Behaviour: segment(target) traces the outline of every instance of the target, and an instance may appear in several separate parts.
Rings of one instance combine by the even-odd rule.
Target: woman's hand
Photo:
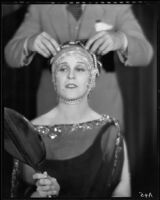
[[[37,180],[36,181],[37,191],[34,193],[33,193],[31,197],[51,197],[52,195],[56,196],[58,195],[60,190],[60,186],[55,178],[51,177],[47,175],[47,172],[42,173],[44,174],[40,173],[36,173],[33,175],[33,179]]]
[[[42,32],[42,33],[34,35],[28,39],[28,41],[27,48],[29,52],[36,52],[45,57],[48,58],[51,56],[52,56],[56,55],[57,51],[61,50],[60,49],[59,45],[56,41],[56,40],[51,37],[48,33],[44,32]]]
[[[111,51],[121,50],[125,51],[125,36],[122,32],[108,31],[99,31],[92,37],[87,41],[86,45],[86,49],[89,49],[91,52],[96,53],[100,55],[104,55]]]

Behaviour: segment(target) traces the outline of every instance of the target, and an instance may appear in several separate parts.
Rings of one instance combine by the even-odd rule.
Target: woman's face
[[[55,74],[55,79],[56,87],[58,95],[66,99],[77,99],[86,94],[87,94],[88,90],[89,82],[90,78],[89,63],[86,57],[83,56],[78,54],[73,54],[75,55],[70,55],[62,57],[62,58],[56,67]]]

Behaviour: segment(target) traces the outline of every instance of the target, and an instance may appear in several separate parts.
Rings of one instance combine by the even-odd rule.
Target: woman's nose
[[[75,75],[74,70],[69,70],[68,75],[69,80],[70,79],[74,79],[75,77]]]

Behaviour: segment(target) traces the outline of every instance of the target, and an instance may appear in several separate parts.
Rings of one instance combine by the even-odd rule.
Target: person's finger
[[[52,184],[51,180],[50,180],[47,178],[41,178],[43,179],[39,179],[38,182],[39,185],[51,185]]]
[[[56,40],[51,37],[48,33],[44,32],[42,34],[46,39],[52,43],[53,47],[55,47],[58,52],[60,50],[60,46],[59,45],[56,41]]]
[[[47,178],[48,178],[53,182],[57,182],[57,179],[53,177],[47,176]]]
[[[37,179],[46,178],[48,176],[44,173],[35,173],[32,177],[34,178],[32,179]]]
[[[43,173],[44,176],[48,177],[48,174],[45,170]]]
[[[50,39],[51,43],[55,46],[53,47],[56,47],[57,52],[60,51],[60,47],[58,43],[52,38],[51,37],[51,41]]]
[[[58,194],[59,192],[59,188],[54,185],[38,185],[37,188],[38,191],[44,191],[49,192],[50,191],[54,193],[54,194]]]
[[[47,193],[47,197],[50,198],[56,198],[58,195],[59,194],[55,191],[48,191]]]
[[[42,191],[47,191],[45,192],[50,191],[52,190],[50,186],[51,185],[39,185],[38,187],[37,185],[37,190]]]
[[[55,190],[50,191],[46,192],[48,193],[48,195],[58,196],[59,192]]]
[[[103,36],[106,32],[105,31],[101,31],[99,32],[92,37],[88,40],[85,46],[86,49],[90,49],[90,48],[95,41],[99,38]]]
[[[93,44],[90,49],[91,52],[93,53],[97,52],[100,46],[105,42],[104,37],[101,37],[97,39]]]
[[[50,53],[49,52],[46,48],[43,44],[42,45],[41,39],[42,41],[41,36],[38,36],[35,41],[33,45],[34,49],[34,51],[38,52],[40,54],[45,57],[49,57]]]
[[[104,55],[113,50],[112,49],[112,48],[113,47],[109,46],[104,50],[103,51],[101,54],[102,55]]]
[[[102,53],[105,52],[106,49],[107,51],[109,47],[111,50],[111,43],[112,45],[111,41],[106,40],[104,43],[103,42],[101,46],[99,46],[98,53],[100,55],[104,54]]]
[[[37,192],[38,192],[40,197],[47,197],[48,196],[48,192],[47,191],[43,191],[38,188],[37,187]]]
[[[58,192],[60,191],[60,186],[56,179],[55,178],[51,178],[51,182],[52,182],[51,186],[52,190],[54,190]]]
[[[42,56],[46,58],[49,58],[49,55],[45,53],[46,52],[41,49],[38,49],[37,53],[38,53]]]
[[[41,41],[44,46],[48,49],[50,55],[56,56],[54,55],[56,55],[56,51],[55,46],[54,48],[50,41],[45,38],[44,37],[42,41]]]
[[[51,192],[53,194],[57,194],[57,196],[59,192],[59,188],[55,185],[49,185],[51,184],[47,185],[43,185],[39,184],[37,185],[37,189],[38,191],[42,191]]]
[[[44,56],[44,57],[48,58],[50,55],[50,53],[46,47],[41,43],[37,44],[37,52]]]

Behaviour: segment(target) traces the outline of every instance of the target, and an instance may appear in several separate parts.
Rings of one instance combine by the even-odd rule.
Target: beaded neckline
[[[68,134],[72,133],[77,130],[81,129],[83,131],[90,130],[96,127],[104,124],[108,121],[110,121],[113,119],[108,116],[109,115],[103,114],[101,117],[101,118],[85,122],[82,122],[74,124],[59,124],[51,126],[49,125],[34,125],[36,131],[42,136],[47,136],[51,139],[55,139],[58,135],[62,135],[68,133]]]

